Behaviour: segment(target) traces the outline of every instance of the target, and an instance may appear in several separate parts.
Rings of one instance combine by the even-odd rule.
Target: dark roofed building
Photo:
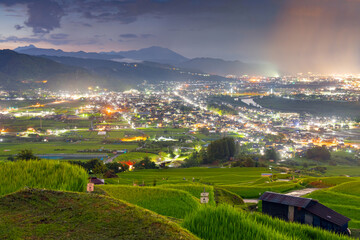
[[[262,212],[271,216],[279,218],[288,221],[292,221],[311,225],[316,227],[320,227],[327,230],[345,234],[349,234],[348,223],[350,219],[325,206],[317,201],[312,199],[290,196],[282,194],[270,192],[266,192],[258,199],[262,200]]]
[[[91,177],[90,179],[90,183],[94,183],[96,185],[100,185],[104,184],[104,179],[100,179],[96,177]]]

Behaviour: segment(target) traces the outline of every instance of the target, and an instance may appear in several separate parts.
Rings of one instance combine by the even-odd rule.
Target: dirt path
[[[319,188],[306,188],[304,189],[296,190],[289,192],[284,195],[287,195],[297,197],[301,197],[310,193],[314,191],[319,190]],[[258,203],[259,200],[257,199],[243,199],[245,203]]]

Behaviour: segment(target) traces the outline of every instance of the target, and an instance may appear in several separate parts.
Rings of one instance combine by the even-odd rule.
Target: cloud
[[[50,35],[51,39],[60,40],[67,39],[69,35],[67,34],[61,33],[57,33],[59,34],[52,34]]]
[[[141,34],[141,36],[140,34],[141,38],[147,38],[154,37],[154,35],[152,34]]]
[[[0,42],[2,43],[9,42],[18,42],[33,43],[37,43],[42,41],[41,39],[35,38],[31,38],[25,37],[21,38],[14,36],[10,36],[5,38],[0,38]]]
[[[24,28],[24,26],[20,25],[16,24],[18,25],[16,25],[13,27],[17,30],[20,30]]]
[[[51,0],[0,0],[0,4],[10,7],[19,4],[23,4],[27,6],[27,11],[28,19],[23,23],[28,27],[32,28],[34,34],[43,34],[48,33],[55,29],[60,27],[60,23],[61,19],[65,14],[63,9],[58,2]]]
[[[26,37],[8,36],[10,37],[0,38],[0,43],[6,43],[10,42],[19,43],[34,43],[45,42],[50,43],[54,45],[61,45],[68,44],[72,41],[65,39],[48,38],[40,37],[41,38],[33,37]]]
[[[32,27],[35,34],[39,34],[48,33],[56,28],[60,28],[60,21],[64,14],[64,10],[60,7],[58,3],[52,1],[44,0],[38,0],[40,1],[35,1],[29,4],[28,5],[28,12],[29,18],[25,23],[27,27]]]
[[[135,34],[120,34],[120,37],[123,38],[129,39],[133,38],[137,38],[139,37]]]

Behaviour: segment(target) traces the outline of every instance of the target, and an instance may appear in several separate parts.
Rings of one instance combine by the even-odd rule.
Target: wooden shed
[[[350,234],[350,230],[348,228],[348,223],[350,219],[323,205],[316,200],[305,198],[290,196],[282,194],[270,192],[266,192],[258,199],[262,200],[262,212],[271,216],[279,218],[288,221],[292,221],[310,225],[339,233],[346,234]]]

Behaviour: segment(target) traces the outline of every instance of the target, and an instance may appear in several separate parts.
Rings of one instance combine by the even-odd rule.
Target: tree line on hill
[[[269,160],[273,160],[275,162],[279,159],[279,155],[275,149],[271,148],[267,149],[264,155],[258,154],[250,154],[242,150],[238,144],[236,144],[234,138],[230,137],[226,137],[221,139],[213,141],[205,148],[202,148],[199,152],[195,150],[188,158],[183,161],[182,167],[192,167],[199,166],[205,164],[209,164],[213,165],[220,164],[227,162],[230,162],[232,166],[251,167],[262,167],[268,165],[266,164]]]

